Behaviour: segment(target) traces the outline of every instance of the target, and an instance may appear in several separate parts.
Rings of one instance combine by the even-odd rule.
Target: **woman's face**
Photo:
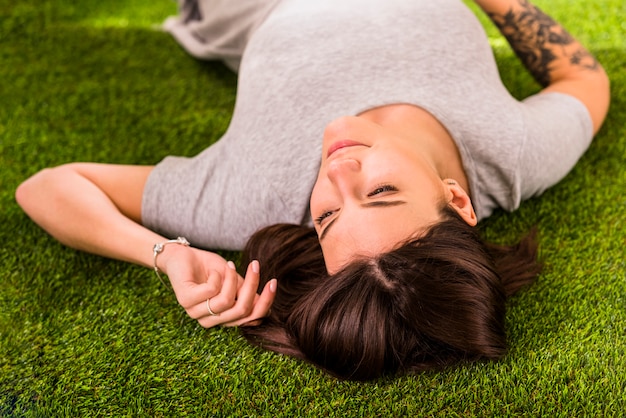
[[[394,249],[402,242],[419,235],[439,220],[439,208],[446,197],[446,188],[435,169],[424,156],[418,142],[361,117],[343,117],[329,124],[324,133],[321,167],[311,196],[310,207],[325,259],[327,270],[332,274],[357,257],[374,255]]]

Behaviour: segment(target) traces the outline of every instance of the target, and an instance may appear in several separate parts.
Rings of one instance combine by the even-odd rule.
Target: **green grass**
[[[0,416],[54,417],[61,416],[319,416],[513,415],[592,416],[620,415],[626,408],[626,24],[626,4],[621,0],[580,1],[544,0],[537,2],[583,40],[604,64],[612,80],[613,104],[606,123],[582,161],[564,181],[540,198],[526,202],[516,214],[498,213],[480,226],[487,238],[502,242],[511,241],[535,224],[539,227],[545,270],[537,283],[512,300],[507,318],[511,349],[501,362],[466,365],[454,369],[363,384],[338,381],[305,364],[249,347],[234,329],[204,330],[182,312],[175,300],[149,270],[66,249],[42,232],[19,210],[12,196],[20,181],[43,167],[79,160],[127,163],[155,163],[168,154],[193,155],[215,140],[226,130],[234,101],[236,77],[218,63],[198,63],[183,52],[169,36],[152,28],[175,10],[174,2],[164,0],[0,1],[0,343]],[[518,97],[537,89],[490,25],[489,30],[506,83]]]

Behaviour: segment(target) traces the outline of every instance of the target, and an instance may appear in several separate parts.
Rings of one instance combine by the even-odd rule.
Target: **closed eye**
[[[330,216],[335,212],[333,211],[326,211],[320,216],[315,219],[315,223],[319,225],[323,222],[323,220]]]
[[[367,197],[373,197],[380,194],[388,192],[394,192],[399,190],[395,186],[391,185],[382,185],[377,187],[368,194],[367,193]],[[333,210],[328,210],[323,213],[313,221],[318,225],[321,225],[324,220],[330,216],[332,216],[335,211]],[[374,206],[374,204],[367,204],[367,206]]]
[[[382,193],[394,191],[398,191],[398,190],[395,186],[391,185],[381,185],[383,186],[379,186],[367,195],[368,197],[372,197]]]

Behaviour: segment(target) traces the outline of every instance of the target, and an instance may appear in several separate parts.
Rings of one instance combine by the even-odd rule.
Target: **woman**
[[[475,0],[504,34],[524,64],[544,87],[541,93],[519,102],[502,85],[485,33],[474,15],[458,0],[384,0],[261,1],[241,6],[225,1],[181,1],[181,14],[165,25],[189,52],[199,57],[220,59],[239,72],[237,101],[230,126],[220,141],[192,159],[169,157],[154,167],[75,164],[44,170],[21,184],[15,196],[28,215],[57,239],[74,248],[151,267],[168,275],[181,306],[203,326],[255,324],[241,329],[253,343],[311,361],[341,378],[368,379],[382,374],[439,367],[462,360],[500,357],[504,351],[504,299],[535,277],[539,270],[531,238],[514,247],[496,247],[482,243],[473,226],[497,207],[514,211],[523,199],[538,195],[561,179],[576,163],[605,119],[609,100],[607,75],[593,57],[558,24],[525,0]],[[243,258],[250,260],[244,281],[233,265],[214,253],[189,246],[241,250],[248,240]]]

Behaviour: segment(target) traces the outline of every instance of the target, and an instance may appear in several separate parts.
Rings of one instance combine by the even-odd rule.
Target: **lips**
[[[329,147],[327,155],[327,159],[329,157],[335,152],[341,149],[349,147],[356,146],[365,145],[363,144],[355,141],[349,140],[341,140],[335,142]]]

